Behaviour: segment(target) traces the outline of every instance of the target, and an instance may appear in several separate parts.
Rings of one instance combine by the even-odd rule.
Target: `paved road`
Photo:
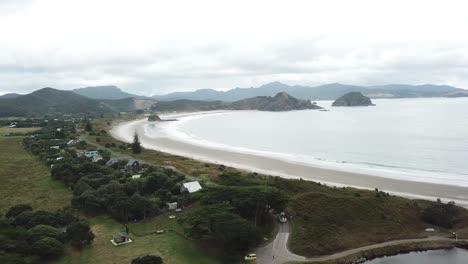
[[[267,245],[263,247],[258,249],[256,253],[257,255],[257,264],[279,264],[288,262],[299,261],[304,261],[308,260],[305,257],[297,255],[289,251],[287,244],[290,233],[289,228],[290,230],[289,224],[279,224],[279,229],[278,233],[273,241]]]
[[[453,241],[453,239],[442,237],[431,237],[419,239],[410,239],[390,241],[382,243],[357,248],[325,256],[308,258],[297,255],[289,251],[287,244],[289,236],[289,224],[280,224],[280,229],[274,241],[265,246],[260,248],[256,251],[258,264],[279,264],[293,262],[302,262],[307,261],[311,262],[316,261],[323,261],[336,259],[364,251],[387,246],[397,245],[415,242],[434,241]]]

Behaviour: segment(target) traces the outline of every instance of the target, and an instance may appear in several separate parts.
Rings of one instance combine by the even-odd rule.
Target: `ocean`
[[[207,113],[182,117],[178,121],[149,124],[146,130],[148,135],[154,137],[163,136],[182,141],[211,148],[220,148],[233,151],[273,157],[292,162],[327,168],[364,173],[377,176],[406,180],[463,186],[468,186],[468,98],[419,98],[415,99],[374,99],[375,107],[331,107],[331,101],[318,101],[319,105],[331,111],[308,110],[284,112],[238,111]]]

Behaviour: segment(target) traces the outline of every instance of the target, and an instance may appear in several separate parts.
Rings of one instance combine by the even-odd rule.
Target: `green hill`
[[[286,111],[293,110],[316,109],[322,108],[312,103],[308,100],[303,100],[295,98],[284,92],[281,92],[272,97],[268,96],[258,96],[233,102],[213,101],[182,100],[168,101],[162,101],[157,103],[153,108],[154,110],[161,111],[198,111],[221,110],[249,110],[272,111]]]
[[[72,114],[84,113],[85,114],[103,114],[117,111],[107,104],[79,95],[69,91],[64,91],[51,88],[44,88],[26,95],[22,95],[15,98],[4,98],[0,99],[0,116],[37,116],[49,114],[49,115]]]

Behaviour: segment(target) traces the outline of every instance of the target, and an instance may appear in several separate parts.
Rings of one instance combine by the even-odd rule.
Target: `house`
[[[100,155],[98,151],[87,151],[85,152],[84,152],[83,156],[87,157],[88,158],[93,158],[98,155]]]
[[[435,232],[435,229],[433,228],[426,228],[425,231],[428,232]]]
[[[54,149],[58,150],[61,148],[58,146],[51,146],[50,149]]]
[[[63,159],[63,157],[57,157],[56,160],[58,161]]]
[[[181,193],[185,192],[192,193],[196,192],[202,189],[202,188],[199,182],[197,181],[193,181],[191,182],[183,183],[180,190]]]
[[[17,122],[12,122],[9,126],[9,128],[13,128],[17,127]]]
[[[169,202],[166,204],[168,208],[168,210],[176,210],[178,206],[178,203],[176,202],[169,203]]]
[[[141,176],[139,173],[138,175],[134,175],[131,177],[133,181],[135,179],[140,179],[141,177]]]
[[[67,142],[67,146],[71,146],[69,147],[74,146],[79,142],[77,140],[70,140]]]
[[[137,172],[141,169],[139,161],[135,160],[129,160],[125,166],[125,170],[128,172]]]

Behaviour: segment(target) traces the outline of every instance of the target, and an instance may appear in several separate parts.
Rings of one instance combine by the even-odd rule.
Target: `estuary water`
[[[437,250],[422,252],[415,252],[394,256],[375,259],[371,261],[365,262],[365,264],[464,264],[468,263],[468,250],[460,249],[454,248],[456,249],[444,250]]]
[[[180,118],[178,122],[165,122],[159,126],[148,125],[147,134],[154,137],[161,135],[198,145],[278,158],[297,163],[405,180],[463,186],[468,186],[468,98],[420,98],[416,99],[374,99],[375,107],[331,107],[331,101],[318,101],[319,105],[324,107],[330,111],[309,110],[284,112],[233,111],[195,115]]]

